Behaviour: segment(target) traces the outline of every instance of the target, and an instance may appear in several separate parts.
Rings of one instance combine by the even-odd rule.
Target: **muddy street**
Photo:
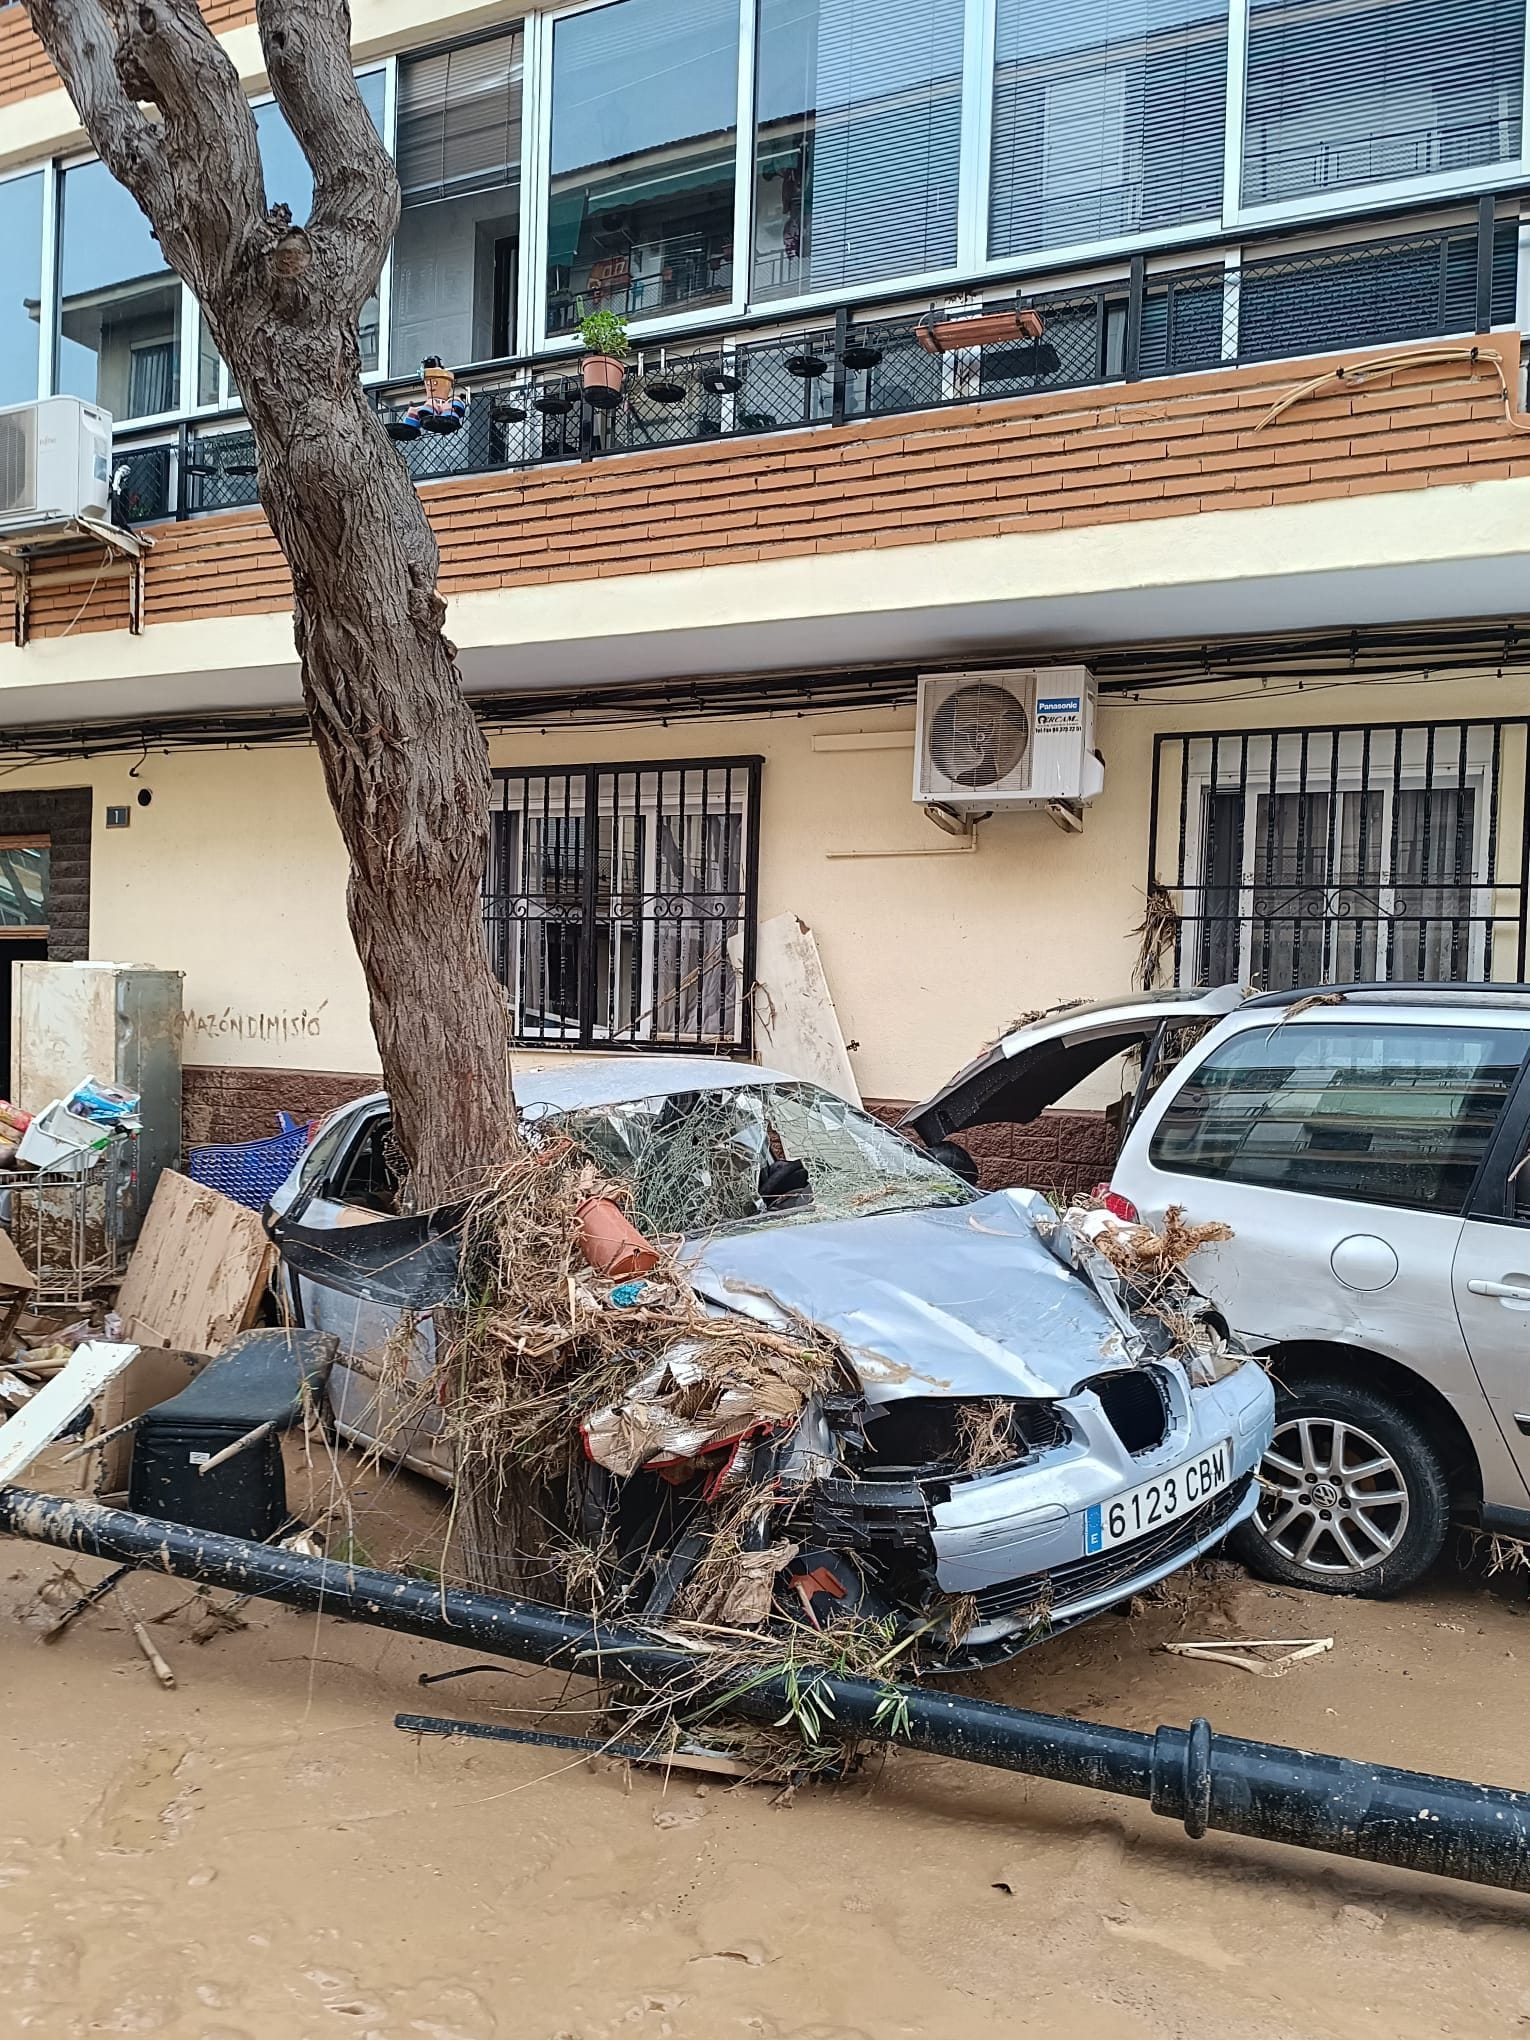
[[[891,2040],[1068,2032],[1092,2036],[1477,2035],[1530,2029],[1530,1913],[1524,1901],[1223,1837],[1196,1844],[1134,1804],[905,1754],[843,1787],[810,1787],[782,1806],[770,1790],[587,1764],[548,1750],[406,1738],[391,1725],[399,1710],[528,1724],[560,1701],[559,1680],[498,1668],[421,1692],[418,1674],[473,1662],[467,1654],[255,1603],[224,1627],[185,1583],[141,1574],[48,1647],[40,1631],[105,1566],[11,1542],[0,1573],[0,1728],[8,1761],[0,1821],[0,2030],[54,2037],[143,2032],[180,2040],[511,2040],[715,2039]],[[1107,1616],[970,1685],[990,1697],[1142,1728],[1205,1711],[1219,1729],[1511,1785],[1530,1784],[1519,1728],[1530,1635],[1524,1585],[1447,1570],[1399,1604],[1345,1603],[1274,1589],[1215,1564],[1128,1618]],[[354,1556],[420,1565],[441,1531],[439,1497],[407,1474],[355,1476]],[[1274,1679],[1164,1653],[1174,1638],[1331,1635],[1336,1647]],[[178,1680],[164,1691],[134,1644],[132,1622],[148,1625]]]

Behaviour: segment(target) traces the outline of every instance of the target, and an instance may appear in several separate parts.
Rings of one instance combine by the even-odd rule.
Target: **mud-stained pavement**
[[[34,1546],[0,1543],[0,2034],[153,2034],[188,2040],[905,2040],[996,2040],[1029,2034],[1122,2040],[1530,2034],[1530,1902],[1215,1836],[1199,1844],[1133,1804],[906,1754],[850,1786],[812,1789],[777,1807],[768,1791],[568,1762],[554,1751],[409,1739],[391,1726],[395,1711],[421,1709],[526,1723],[558,1695],[547,1675],[497,1671],[421,1692],[417,1674],[476,1660],[434,1645],[251,1603],[246,1626],[194,1642],[202,1610],[184,1583],[141,1575],[48,1647],[39,1624],[106,1567]],[[987,1695],[1142,1728],[1206,1712],[1219,1729],[1510,1785],[1528,1786],[1526,1587],[1446,1572],[1399,1604],[1348,1604],[1265,1588],[1220,1567],[1185,1594],[1127,1620],[1108,1616],[979,1683]],[[408,1477],[371,1475],[353,1533],[379,1563],[428,1544],[439,1499]],[[1276,1680],[1165,1655],[1165,1639],[1230,1634],[1337,1637],[1335,1649]],[[179,1682],[163,1691],[133,1643],[131,1620],[149,1623]]]

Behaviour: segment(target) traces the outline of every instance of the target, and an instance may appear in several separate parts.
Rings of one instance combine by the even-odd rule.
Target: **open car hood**
[[[930,1143],[977,1125],[999,1122],[1022,1123],[1032,1120],[1114,1057],[1150,1040],[1161,1025],[1214,1021],[1242,1004],[1246,995],[1239,985],[1230,984],[1208,989],[1146,993],[1125,1000],[1061,1008],[1013,1030],[958,1073],[938,1092],[903,1116],[900,1125]]]
[[[813,1223],[769,1225],[713,1236],[683,1253],[684,1270],[699,1293],[714,1304],[777,1324],[796,1312],[841,1339],[873,1404],[916,1396],[1061,1398],[1092,1376],[1134,1363],[1120,1331],[1090,1283],[1061,1263],[1037,1232],[1032,1213],[1047,1208],[1034,1192],[1004,1191],[966,1203]]]

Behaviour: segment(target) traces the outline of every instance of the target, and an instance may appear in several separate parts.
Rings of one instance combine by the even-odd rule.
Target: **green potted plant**
[[[608,310],[589,313],[580,322],[579,337],[586,351],[581,367],[581,377],[586,401],[597,408],[614,410],[621,403],[628,346],[626,321],[619,315]]]

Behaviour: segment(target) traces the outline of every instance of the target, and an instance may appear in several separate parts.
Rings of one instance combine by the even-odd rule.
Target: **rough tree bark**
[[[415,1200],[426,1206],[470,1193],[519,1146],[510,1071],[508,1007],[487,963],[479,895],[489,836],[489,773],[484,738],[462,696],[436,584],[438,548],[410,479],[360,389],[359,313],[374,289],[400,214],[396,174],[354,84],[346,0],[257,0],[256,13],[271,88],[313,173],[314,199],[305,224],[266,200],[254,122],[237,75],[191,0],[27,0],[30,16],[101,157],[147,214],[167,261],[193,289],[255,433],[261,502],[291,570],[304,695],[329,794],[350,859],[348,917],[368,987],[374,1033]],[[459,1496],[463,1562],[479,1584],[515,1589],[536,1580],[532,1551],[547,1541],[536,1498],[513,1479],[496,1498],[486,1486]]]
[[[488,966],[478,897],[487,851],[489,779],[484,738],[462,696],[436,584],[438,548],[410,479],[361,391],[358,316],[374,288],[400,213],[397,178],[354,83],[346,0],[257,0],[257,20],[272,90],[313,172],[314,200],[305,224],[266,202],[255,125],[237,75],[191,0],[26,0],[32,21],[103,160],[146,212],[168,262],[194,291],[248,413],[256,442],[261,503],[291,569],[303,688],[327,788],[350,859],[348,909],[398,1137],[419,1203],[436,1203],[469,1191],[516,1148],[506,1001]]]

